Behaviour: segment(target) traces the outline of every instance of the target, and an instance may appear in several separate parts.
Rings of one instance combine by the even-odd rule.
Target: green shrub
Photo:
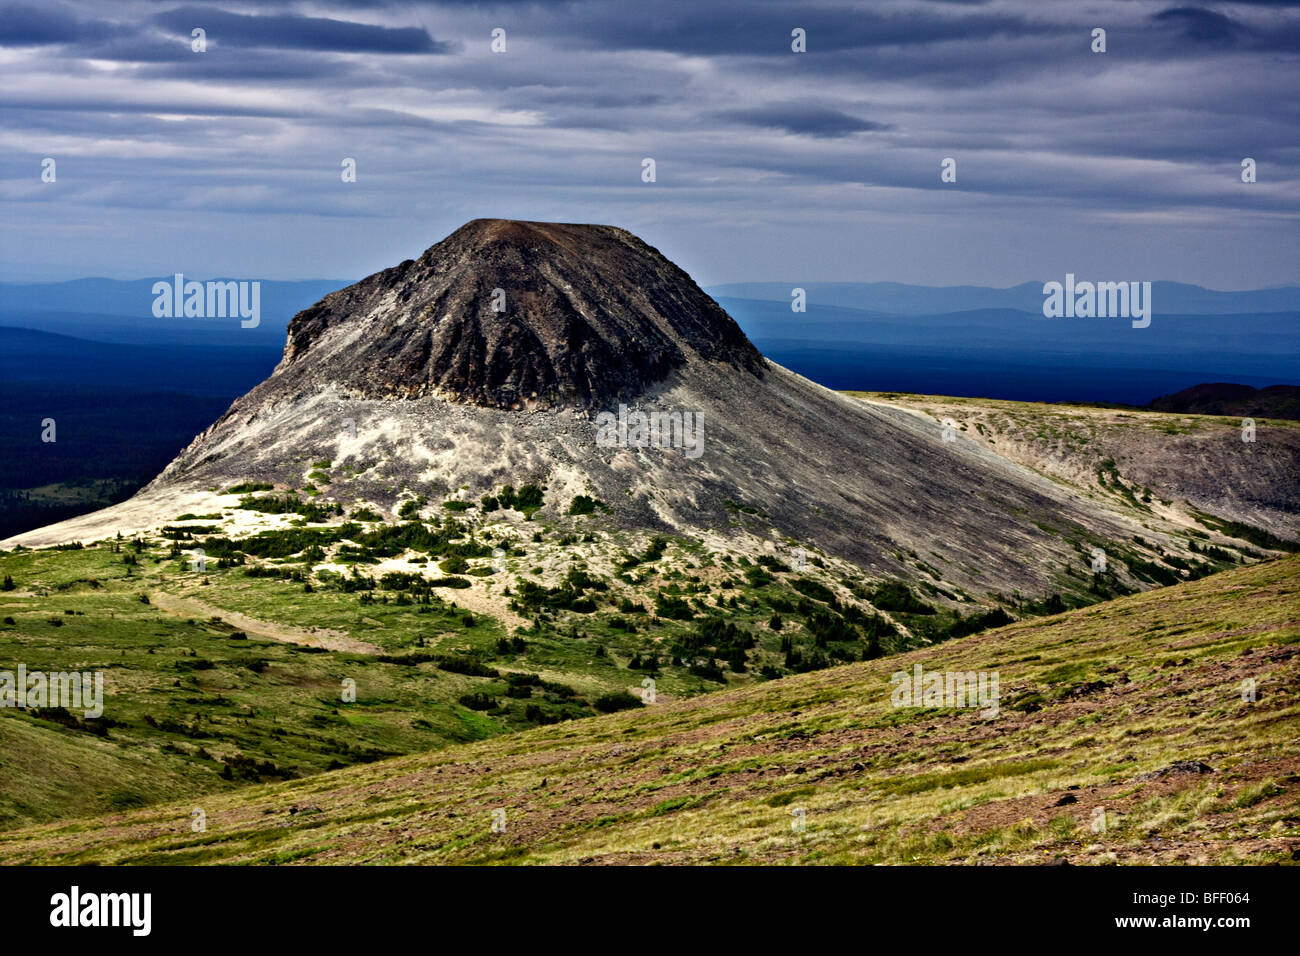
[[[602,695],[593,702],[593,707],[601,713],[611,713],[623,710],[637,708],[643,706],[643,702],[638,698],[624,691],[620,691]]]
[[[424,496],[418,496],[402,503],[398,511],[398,517],[407,520],[414,520],[419,518],[421,510],[427,502]]]
[[[544,488],[531,483],[523,486],[517,491],[510,485],[505,485],[496,496],[500,507],[513,509],[530,516],[542,507]]]
[[[447,574],[462,574],[467,572],[470,567],[469,562],[463,557],[459,555],[452,555],[439,563],[440,569]]]
[[[671,620],[691,620],[695,615],[695,611],[686,600],[672,595],[666,595],[662,591],[656,595],[656,613],[659,617]]]
[[[222,494],[243,494],[260,491],[266,491],[273,490],[274,486],[268,483],[254,482],[246,481],[226,489]]]
[[[472,582],[465,578],[459,577],[444,577],[442,578],[432,579],[428,582],[431,587],[440,587],[460,589],[466,589],[472,587]]]
[[[829,603],[835,601],[834,593],[829,588],[817,581],[806,578],[796,578],[789,581],[792,587],[801,593],[817,600]]]
[[[876,587],[869,597],[871,603],[881,610],[892,612],[925,615],[930,615],[936,613],[934,608],[924,603],[902,582],[894,581],[886,581]]]
[[[608,511],[607,506],[601,501],[586,495],[580,495],[575,497],[571,503],[568,512],[569,515],[589,515],[594,513],[598,508]]]
[[[440,657],[433,655],[430,659],[436,659],[438,668],[444,671],[469,676],[499,678],[500,675],[498,671],[472,658],[464,657]]]

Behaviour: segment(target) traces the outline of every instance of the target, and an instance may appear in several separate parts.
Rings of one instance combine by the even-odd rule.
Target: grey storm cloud
[[[933,12],[923,8],[893,13],[858,5],[804,7],[721,3],[683,6],[679,14],[664,17],[653,5],[600,7],[596,11],[602,46],[623,49],[644,49],[725,56],[763,56],[790,51],[792,29],[799,28],[806,32],[808,50],[827,52],[901,46],[922,47],[953,41],[971,42],[996,38],[1046,35],[1054,28],[1027,16],[979,10],[959,13]],[[573,44],[583,43],[582,37],[574,37]]]
[[[456,51],[456,44],[434,40],[425,29],[413,27],[386,27],[327,18],[292,15],[254,15],[234,13],[214,8],[184,7],[160,13],[153,18],[158,25],[188,37],[195,27],[202,27],[212,39],[241,46],[360,53],[423,54],[448,54]]]
[[[67,44],[98,39],[108,35],[127,35],[133,32],[133,28],[87,17],[79,17],[74,10],[56,5],[39,5],[20,3],[0,3],[0,46],[19,46]]]
[[[794,103],[767,105],[759,108],[719,111],[713,114],[721,119],[753,126],[782,130],[788,133],[822,137],[838,137],[847,136],[855,133],[887,129],[888,125],[855,117],[839,110]]]
[[[1233,43],[1243,32],[1242,26],[1226,15],[1208,9],[1193,7],[1178,7],[1165,10],[1153,16],[1156,22],[1172,24],[1180,28],[1183,36],[1193,41],[1215,43]]]
[[[1273,23],[1258,27],[1251,27],[1223,13],[1200,7],[1183,6],[1166,9],[1154,15],[1152,19],[1155,23],[1176,28],[1181,38],[1196,44],[1224,47],[1240,46],[1266,51],[1280,51],[1300,54],[1300,26],[1294,23],[1284,24]]]
[[[813,278],[988,283],[1136,262],[1159,278],[1266,284],[1296,282],[1300,236],[1300,1],[1090,0],[1089,5],[1007,0],[821,0],[814,5],[764,0],[531,0],[491,3],[364,0],[221,0],[211,5],[151,0],[0,5],[4,110],[0,111],[0,188],[9,216],[0,241],[0,269],[23,278],[59,274],[169,274],[182,247],[217,274],[260,268],[284,275],[351,276],[392,264],[476,215],[617,223],[705,264],[705,278],[743,280],[789,268]],[[34,173],[47,155],[59,160],[58,184],[43,185]],[[1258,182],[1243,184],[1238,164],[1247,156],[1258,163]],[[342,158],[356,159],[357,182],[340,181]],[[939,163],[954,157],[958,180],[940,182]],[[1089,49],[1096,26],[1107,30],[1108,52]],[[791,51],[793,29],[806,30],[807,53]],[[496,27],[509,37],[505,54],[489,46]],[[640,179],[647,156],[658,164],[653,185]],[[192,51],[190,34],[204,28],[208,50]]]

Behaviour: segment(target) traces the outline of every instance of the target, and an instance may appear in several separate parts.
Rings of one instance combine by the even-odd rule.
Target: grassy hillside
[[[1205,542],[1206,534],[1223,534],[1262,549],[1296,551],[1300,544],[1300,422],[1259,418],[1249,441],[1243,441],[1243,418],[1057,403],[1049,404],[874,392],[853,392],[860,400],[904,409],[947,425],[995,454],[1072,489],[1100,505],[1124,515],[1151,533],[1188,534]]]
[[[0,863],[420,862],[424,863],[949,862],[1284,862],[1300,854],[1300,557],[1287,557],[906,653],[577,722],[571,722],[301,779],[104,817],[6,831],[0,838]],[[996,671],[1000,678],[1000,713],[989,720],[970,709],[892,707],[890,674],[919,663],[927,670]],[[206,832],[191,832],[190,811],[198,805],[208,814]],[[505,832],[493,832],[493,810],[504,809]],[[1256,700],[1242,700],[1245,679],[1256,681]]]
[[[752,560],[678,538],[619,535],[593,527],[578,536],[513,512],[492,527],[517,527],[498,574],[489,548],[460,522],[363,523],[344,533],[341,525],[288,524],[236,538],[198,537],[194,518],[163,535],[70,548],[0,553],[0,669],[103,671],[106,699],[103,719],[72,719],[55,711],[0,709],[0,822],[9,826],[142,805],[308,774],[640,705],[642,682],[652,678],[663,701],[889,653],[983,623],[978,605],[941,608],[894,584],[879,594],[862,574],[812,554],[802,572],[765,553]],[[206,545],[208,568],[199,572],[179,545]],[[412,539],[388,548],[365,536],[386,534]],[[355,701],[344,701],[345,681],[355,683]],[[26,773],[48,761],[50,773]]]

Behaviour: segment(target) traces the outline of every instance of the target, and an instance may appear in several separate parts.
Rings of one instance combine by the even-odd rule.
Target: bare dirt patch
[[[366,654],[381,654],[383,649],[373,644],[351,638],[343,631],[325,628],[302,628],[259,620],[241,613],[220,608],[194,598],[187,598],[156,591],[150,594],[151,604],[165,612],[188,617],[208,617],[217,616],[245,632],[283,642],[337,651]]]

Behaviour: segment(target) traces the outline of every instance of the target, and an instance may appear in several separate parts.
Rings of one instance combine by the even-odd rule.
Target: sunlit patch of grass
[[[1286,791],[1272,779],[1268,779],[1243,789],[1231,803],[1229,808],[1237,810],[1250,808],[1267,799],[1281,794]]]
[[[1078,828],[1078,821],[1069,814],[1060,814],[1050,819],[1048,826],[1049,831],[1056,840],[1063,842],[1071,839],[1076,835]]]

